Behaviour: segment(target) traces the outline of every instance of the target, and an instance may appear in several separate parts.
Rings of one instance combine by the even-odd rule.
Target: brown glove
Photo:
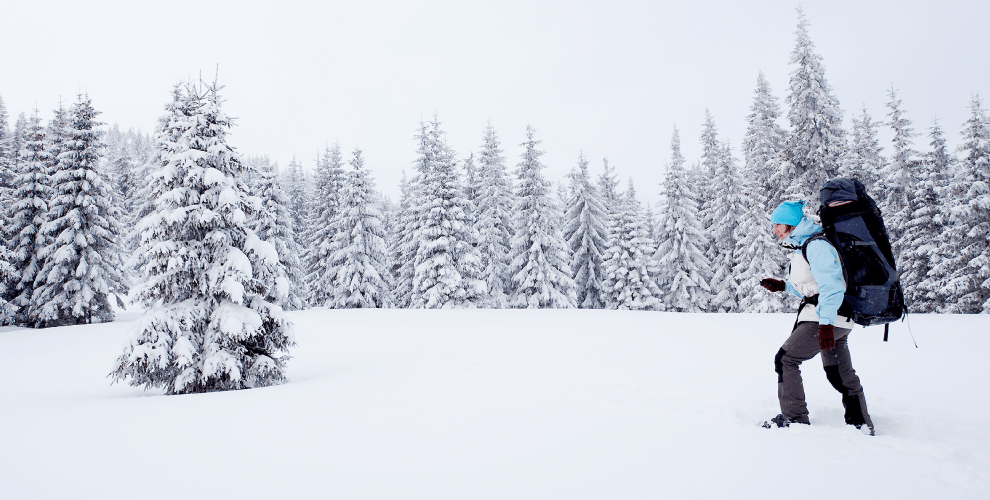
[[[759,284],[768,290],[772,292],[782,292],[786,290],[785,282],[777,279],[771,278],[766,278],[761,280]]]
[[[818,330],[817,338],[819,343],[820,349],[825,351],[833,349],[835,346],[834,331],[833,325],[824,324],[820,324]]]

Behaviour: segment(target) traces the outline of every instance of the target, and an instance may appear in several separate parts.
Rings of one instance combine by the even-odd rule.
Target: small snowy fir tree
[[[425,154],[426,168],[423,172],[421,208],[417,211],[422,218],[414,264],[411,307],[432,309],[485,307],[488,301],[486,286],[482,278],[481,260],[476,249],[478,239],[470,202],[463,197],[463,189],[458,176],[453,152],[447,144],[439,122],[435,117],[427,136]]]
[[[507,306],[509,253],[512,235],[512,215],[513,201],[512,186],[500,142],[494,129],[489,122],[485,130],[482,148],[478,158],[479,168],[479,185],[476,203],[476,221],[475,226],[479,237],[478,249],[482,264],[482,277],[485,282],[494,307],[503,308]]]
[[[849,148],[843,157],[840,169],[840,175],[860,180],[872,196],[876,195],[881,172],[887,168],[887,159],[880,154],[883,148],[879,145],[878,134],[879,122],[874,122],[864,105],[860,119],[852,117],[853,132]]]
[[[588,170],[588,162],[582,153],[578,160],[578,169],[572,177],[575,187],[574,193],[569,200],[565,217],[564,238],[571,250],[571,272],[574,278],[577,303],[579,308],[590,309],[601,309],[605,307],[605,299],[603,279],[604,275],[603,265],[607,248],[608,224],[605,204],[596,187],[592,184]]]
[[[608,213],[613,205],[621,202],[622,196],[618,189],[619,183],[614,167],[610,165],[607,157],[603,159],[603,172],[599,175],[598,184],[598,188]]]
[[[41,231],[46,244],[38,253],[44,264],[36,278],[31,302],[38,315],[36,319],[38,326],[46,327],[85,323],[114,321],[114,312],[109,297],[113,294],[119,306],[124,307],[120,297],[127,294],[128,288],[122,273],[123,265],[119,243],[122,233],[120,222],[123,214],[111,204],[113,196],[109,184],[97,169],[103,154],[102,132],[96,119],[99,113],[92,106],[89,96],[80,95],[79,100],[70,111],[64,147],[58,155],[50,175],[52,195]]]
[[[946,231],[949,218],[948,203],[948,188],[955,159],[948,151],[943,132],[936,119],[930,128],[929,135],[932,151],[926,154],[919,171],[919,177],[913,196],[916,209],[905,231],[903,250],[905,257],[904,262],[898,265],[903,282],[916,284],[905,289],[905,299],[912,311],[926,313],[937,312],[942,305],[938,300],[943,291],[941,286],[942,276],[935,276],[934,270],[941,257],[938,244]]]
[[[912,149],[912,140],[916,135],[911,127],[912,122],[905,117],[901,105],[901,100],[897,99],[895,90],[891,88],[888,93],[890,100],[887,104],[889,123],[894,133],[890,162],[880,173],[878,204],[883,214],[885,225],[889,235],[895,260],[899,265],[904,264],[902,257],[903,236],[916,208],[914,203],[913,196],[916,185],[917,169],[920,162],[918,152]],[[917,283],[902,283],[907,287],[913,287]]]
[[[48,205],[52,192],[47,171],[47,153],[45,149],[45,130],[36,111],[28,124],[23,144],[19,156],[19,172],[12,182],[14,186],[12,212],[7,223],[8,238],[11,261],[18,280],[10,285],[4,298],[18,307],[19,311],[16,323],[27,326],[34,325],[35,321],[30,315],[35,280],[43,264],[39,259],[39,236],[44,223]]]
[[[265,298],[270,302],[276,303],[286,310],[300,310],[306,306],[307,287],[304,277],[304,272],[299,257],[300,252],[289,207],[290,200],[281,187],[276,169],[265,161],[257,174],[255,192],[261,203],[261,207],[252,218],[249,225],[259,238],[275,247],[279,257],[279,263],[275,288],[271,289]]]
[[[527,125],[527,140],[521,145],[526,149],[517,168],[518,183],[515,210],[515,233],[512,242],[510,272],[512,283],[512,295],[510,306],[518,308],[573,308],[577,306],[574,282],[570,275],[570,256],[560,231],[551,223],[557,209],[553,204],[550,186],[541,173],[544,166],[539,159],[543,152],[536,149],[541,141],[535,140],[535,130]]]
[[[374,202],[374,183],[364,165],[361,149],[356,149],[350,163],[354,170],[346,178],[339,212],[334,221],[334,238],[332,242],[331,272],[334,284],[329,306],[333,308],[389,308],[393,306],[391,277],[389,273],[388,249],[386,245],[386,235],[378,209]]]
[[[295,230],[303,234],[305,234],[309,222],[307,210],[308,205],[305,173],[301,163],[293,156],[291,161],[282,174],[282,184],[289,199],[289,208],[292,218]]]
[[[833,95],[831,87],[826,80],[821,56],[816,52],[807,30],[809,23],[805,18],[802,8],[798,7],[797,43],[791,54],[790,63],[796,66],[790,77],[790,91],[786,99],[789,108],[788,117],[792,130],[789,140],[789,159],[795,165],[800,176],[789,188],[790,194],[800,196],[805,199],[812,210],[816,210],[820,203],[818,193],[826,180],[835,176],[845,148],[845,133],[841,127],[842,115],[838,99]]]
[[[664,310],[683,312],[702,312],[708,308],[711,300],[710,285],[711,265],[702,248],[708,243],[698,218],[698,202],[691,190],[683,167],[684,159],[681,155],[679,133],[675,127],[672,139],[672,157],[667,169],[658,216],[659,222],[657,233],[658,248],[653,257],[652,268],[662,295],[661,301]]]
[[[306,279],[309,291],[308,303],[313,306],[325,306],[333,293],[333,276],[330,270],[331,252],[330,248],[333,237],[333,222],[339,210],[340,200],[344,176],[343,162],[340,145],[335,143],[332,147],[327,147],[317,166],[314,190],[315,197],[311,205],[310,219],[312,223],[311,230],[304,238],[308,246],[302,255],[308,275]]]
[[[2,201],[2,197],[6,190],[12,187],[11,184],[16,173],[14,170],[15,159],[18,154],[18,151],[13,150],[13,143],[8,123],[9,119],[7,109],[1,96],[0,98],[0,201]]]
[[[729,143],[725,142],[720,149],[721,153],[717,160],[715,173],[711,183],[713,196],[711,205],[708,212],[711,222],[708,233],[712,238],[711,248],[715,248],[714,257],[711,261],[714,274],[711,283],[713,297],[709,309],[714,312],[737,312],[740,293],[738,277],[742,261],[738,252],[738,230],[742,220],[746,215],[746,207],[752,204],[743,191],[743,180],[738,171]]]
[[[635,197],[635,190],[631,179],[622,204],[618,207],[612,222],[611,238],[608,249],[605,253],[603,287],[606,306],[611,309],[628,310],[659,310],[658,296],[660,292],[648,269],[649,261],[655,251],[648,237],[639,202]]]
[[[780,201],[779,197],[785,188],[790,185],[791,179],[780,179],[780,173],[783,151],[787,139],[786,132],[777,122],[781,115],[777,99],[772,94],[769,84],[761,70],[758,76],[754,99],[751,109],[751,114],[747,116],[747,128],[743,144],[746,178],[753,180],[753,198],[765,206],[777,206]]]
[[[141,244],[138,258],[144,281],[135,290],[135,295],[147,311],[128,332],[125,348],[112,375],[115,381],[128,381],[131,385],[162,388],[168,395],[269,386],[285,381],[284,367],[288,348],[293,345],[291,324],[284,317],[281,307],[264,300],[276,283],[279,260],[275,247],[257,237],[247,225],[247,214],[260,208],[260,200],[248,196],[248,186],[240,179],[244,173],[238,154],[226,142],[231,123],[221,109],[221,100],[215,83],[204,92],[192,84],[186,84],[167,108],[169,113],[157,137],[161,167],[153,176],[154,211],[140,222]]]
[[[716,195],[712,188],[712,182],[715,177],[718,166],[722,158],[722,148],[718,136],[717,127],[709,110],[706,107],[704,121],[700,138],[702,148],[701,163],[692,180],[694,180],[693,191],[698,200],[700,221],[705,232],[709,233],[714,222],[713,205],[717,204]],[[710,261],[714,261],[718,255],[719,248],[713,245],[708,247],[706,254]]]
[[[398,231],[392,255],[398,266],[395,276],[395,290],[394,295],[396,303],[399,307],[412,308],[416,298],[413,282],[416,271],[416,257],[418,253],[425,210],[425,196],[423,183],[427,173],[431,167],[433,148],[430,141],[429,129],[426,123],[421,121],[415,138],[418,143],[416,166],[416,174],[404,185]]]
[[[757,202],[748,207],[737,228],[737,251],[740,269],[738,274],[739,294],[738,311],[749,313],[762,313],[783,312],[785,304],[783,294],[770,292],[760,285],[760,281],[765,278],[779,277],[783,269],[778,256],[787,255],[773,237],[767,209]]]

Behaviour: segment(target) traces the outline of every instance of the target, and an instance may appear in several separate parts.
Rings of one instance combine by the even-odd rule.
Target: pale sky
[[[294,155],[309,169],[326,142],[340,142],[347,157],[360,146],[381,190],[397,201],[400,172],[413,170],[416,125],[437,113],[460,159],[479,149],[489,119],[501,137],[510,165],[517,164],[527,123],[536,128],[550,180],[561,180],[583,149],[596,176],[606,155],[617,169],[623,188],[631,175],[641,199],[656,201],[674,123],[680,129],[685,157],[693,164],[700,155],[699,137],[706,107],[711,110],[722,138],[729,137],[742,163],[741,145],[758,72],[763,70],[784,113],[798,1],[677,1],[357,1],[307,2],[205,1],[38,1],[9,3],[2,8],[0,95],[8,107],[11,128],[18,114],[38,107],[47,122],[60,98],[71,105],[79,91],[88,92],[105,123],[151,132],[176,82],[200,75],[211,81],[218,65],[228,114],[237,118],[230,141],[244,155],[266,154],[284,167]],[[811,35],[848,124],[864,104],[876,121],[885,119],[888,88],[893,84],[916,131],[925,133],[936,113],[952,145],[956,144],[974,92],[990,97],[990,1],[902,1],[834,0],[803,3]],[[918,137],[914,147],[927,151],[927,137]]]

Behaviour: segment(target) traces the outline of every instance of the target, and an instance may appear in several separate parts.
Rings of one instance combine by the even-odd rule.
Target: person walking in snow
[[[847,340],[854,323],[849,318],[839,314],[846,287],[838,254],[830,242],[824,238],[813,237],[823,229],[803,214],[803,201],[784,201],[770,214],[774,234],[784,247],[792,250],[787,282],[768,277],[760,282],[763,287],[773,292],[788,292],[802,299],[794,328],[775,356],[775,370],[778,376],[778,392],[781,414],[764,423],[763,427],[787,427],[791,423],[810,424],[800,369],[801,363],[812,358],[820,352],[827,378],[833,387],[842,394],[846,423],[860,429],[865,425],[871,436],[875,429],[869,415],[862,385],[852,366]]]

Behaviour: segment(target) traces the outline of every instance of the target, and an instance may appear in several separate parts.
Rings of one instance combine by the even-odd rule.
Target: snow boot
[[[811,425],[804,422],[800,422],[787,417],[782,414],[778,414],[777,416],[763,423],[761,427],[769,429],[775,425],[779,428],[788,427],[792,423],[797,423],[807,425]]]

